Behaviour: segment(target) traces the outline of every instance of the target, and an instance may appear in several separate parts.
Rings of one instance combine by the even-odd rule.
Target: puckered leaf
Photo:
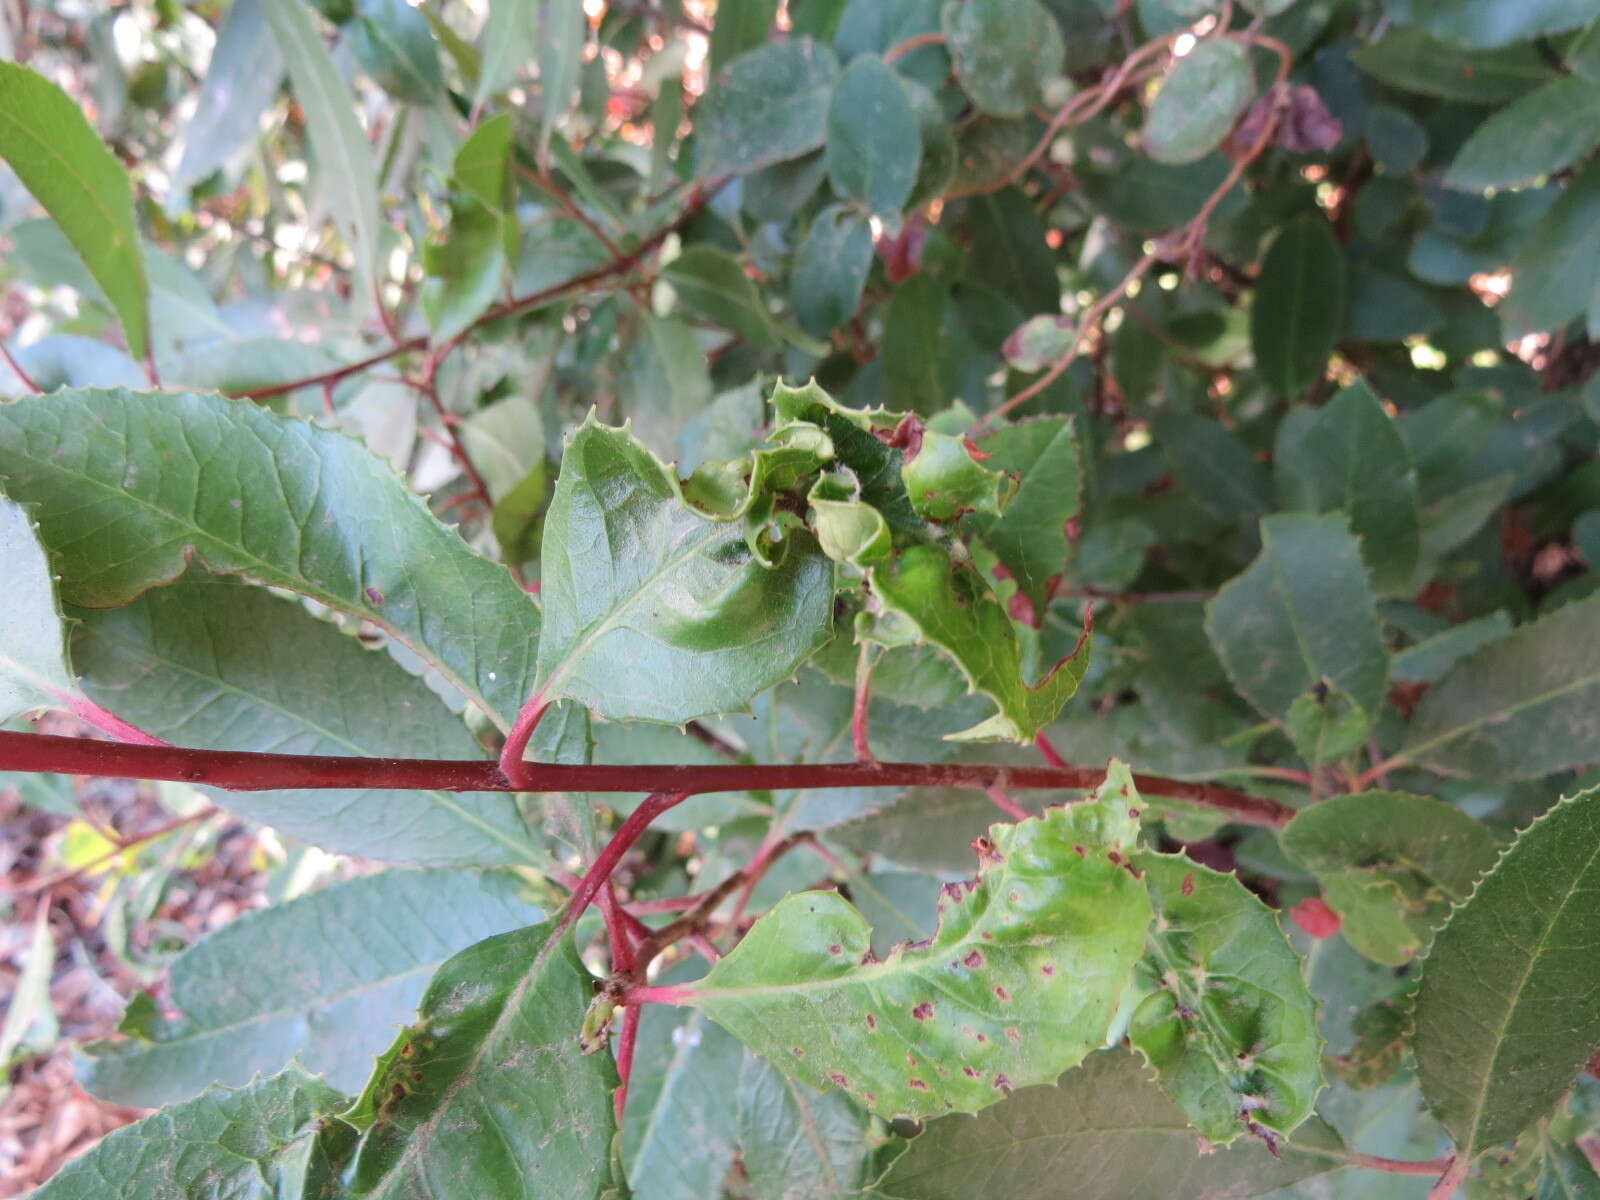
[[[929,1125],[868,1194],[897,1200],[966,1200],[978,1196],[1025,1200],[1059,1200],[1069,1183],[1072,1200],[1218,1200],[1261,1195],[1342,1167],[1343,1145],[1336,1132],[1320,1120],[1309,1121],[1276,1157],[1255,1142],[1203,1155],[1184,1113],[1165,1097],[1132,1053],[1111,1051],[1091,1056],[1082,1066],[1063,1075],[1058,1086],[1027,1090],[969,1120],[953,1116]]]
[[[555,938],[548,923],[489,938],[447,960],[430,982],[416,1021],[383,1056],[365,1092],[347,1116],[364,1132],[350,1171],[349,1195],[384,1200],[453,1200],[467,1195],[502,1200],[596,1200],[612,1188],[613,1090],[617,1079],[610,1055],[583,1055],[575,1035],[592,994],[592,979],[579,960],[570,934]]]
[[[356,1091],[366,1081],[373,1056],[390,1044],[394,1029],[408,1022],[430,974],[445,959],[484,938],[510,931],[540,918],[539,908],[518,897],[516,881],[505,875],[444,871],[389,871],[336,884],[263,911],[247,913],[183,952],[172,964],[167,997],[179,1015],[157,1017],[136,1000],[123,1023],[130,1040],[91,1045],[79,1079],[99,1097],[123,1105],[156,1106],[186,1099],[214,1083],[232,1087],[284,1066],[292,1057],[342,1091]]]
[[[833,891],[791,894],[758,922],[737,948],[676,1000],[698,1007],[791,1077],[815,1087],[842,1089],[875,1113],[925,1117],[952,1111],[974,1112],[1000,1100],[1013,1088],[1050,1080],[1101,1044],[1138,956],[1150,918],[1149,897],[1125,861],[1138,831],[1126,768],[1117,765],[1096,798],[1012,825],[995,825],[980,847],[979,877],[943,889],[939,929],[927,943],[902,946],[883,961],[872,960],[868,923],[853,906]]]
[[[345,1098],[296,1066],[284,1073],[237,1090],[215,1089],[114,1132],[87,1153],[67,1163],[50,1181],[32,1195],[39,1200],[151,1200],[156,1197],[227,1197],[231,1200],[278,1200],[282,1197],[324,1198],[335,1195],[333,1170],[349,1143],[349,1131],[332,1118]]]
[[[538,656],[538,694],[546,701],[569,696],[610,719],[679,723],[708,714],[743,710],[753,696],[788,677],[828,636],[832,619],[833,567],[808,535],[795,530],[771,550],[775,565],[768,566],[752,551],[739,522],[710,520],[685,504],[676,476],[625,430],[607,428],[590,419],[568,442],[544,531],[542,589],[546,620]]]
[[[0,572],[6,580],[6,600],[0,607],[0,724],[33,709],[67,709],[79,689],[67,660],[61,613],[48,559],[26,510],[0,495]]]
[[[1465,772],[1485,781],[1534,777],[1600,758],[1600,707],[1593,702],[1600,689],[1600,596],[1572,602],[1478,651],[1455,667],[1424,698],[1413,719],[1401,754],[1407,759],[1451,771]]]
[[[1021,645],[1014,625],[997,597],[970,562],[956,562],[942,546],[910,546],[896,558],[871,569],[871,588],[886,612],[909,622],[919,639],[940,648],[963,670],[971,692],[985,694],[997,703],[997,714],[952,738],[963,740],[1008,740],[1026,743],[1055,718],[1080,685],[1088,667],[1090,638],[1087,629],[1070,654],[1052,666],[1037,683],[1030,685],[1023,675]]]
[[[1555,1105],[1600,1041],[1600,1007],[1595,1004],[1595,963],[1600,953],[1600,791],[1592,789],[1563,800],[1527,828],[1436,936],[1424,963],[1415,1004],[1413,1046],[1424,1096],[1463,1154],[1470,1156],[1515,1137]]]
[[[0,407],[0,478],[12,499],[30,505],[60,574],[63,601],[87,608],[112,608],[180,575],[192,553],[213,569],[300,593],[383,628],[426,660],[505,727],[531,688],[539,609],[504,569],[472,553],[456,533],[439,523],[385,462],[345,435],[216,395],[83,389],[30,397]]]
[[[1078,513],[1081,473],[1075,425],[1071,419],[1044,418],[1001,428],[980,441],[987,465],[1018,477],[1018,487],[998,519],[986,522],[977,516],[968,518],[980,531],[981,539],[1017,580],[1017,585],[1041,613],[1050,580],[1064,571],[1069,549],[1066,534],[1066,523]]]
[[[966,438],[927,430],[919,433],[916,449],[906,457],[901,475],[913,506],[920,515],[932,521],[948,521],[967,512],[998,518],[1014,487],[1004,474],[987,466],[980,459],[985,456]]]
[[[1156,913],[1141,974],[1154,992],[1136,1011],[1128,1034],[1132,1044],[1156,1067],[1162,1087],[1212,1144],[1226,1144],[1248,1129],[1290,1133],[1309,1117],[1322,1081],[1315,1003],[1303,979],[1300,959],[1284,937],[1276,916],[1232,875],[1212,871],[1183,856],[1142,853],[1133,860],[1146,878]]]
[[[1281,846],[1291,859],[1317,876],[1324,889],[1324,900],[1341,916],[1343,936],[1362,954],[1389,965],[1402,966],[1424,950],[1434,930],[1443,923],[1453,905],[1468,897],[1478,877],[1494,865],[1499,846],[1491,831],[1452,805],[1432,797],[1394,793],[1364,793],[1331,798],[1300,812],[1280,834]]]

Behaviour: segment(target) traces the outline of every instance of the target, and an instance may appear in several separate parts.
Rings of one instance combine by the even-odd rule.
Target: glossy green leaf
[[[872,568],[871,589],[886,611],[909,622],[919,640],[940,648],[962,670],[970,690],[993,699],[998,711],[985,721],[951,737],[958,740],[1031,742],[1040,729],[1054,719],[1078,688],[1089,665],[1089,637],[1086,632],[1068,656],[1053,665],[1032,685],[1023,674],[1022,648],[1010,617],[972,563],[955,561],[945,549],[931,545],[911,546],[891,561]]]
[[[1489,781],[1536,777],[1600,757],[1600,712],[1593,701],[1600,686],[1600,640],[1593,634],[1600,621],[1600,596],[1572,602],[1480,650],[1459,664],[1425,695],[1412,720],[1401,753],[1405,759]]]
[[[1579,171],[1552,204],[1510,264],[1514,281],[1511,293],[1502,304],[1500,314],[1505,328],[1510,335],[1557,329],[1585,313],[1591,328],[1600,328],[1600,291],[1594,283],[1600,272],[1600,162],[1591,162]]]
[[[971,248],[968,269],[971,278],[1012,299],[1026,311],[1051,312],[1060,309],[1062,286],[1058,278],[1055,258],[1048,241],[1049,229],[1029,198],[1019,188],[1008,188],[992,194],[976,196],[970,202],[970,226]]]
[[[450,225],[442,240],[430,241],[424,248],[423,261],[427,276],[419,298],[436,342],[443,343],[464,332],[500,296],[507,266],[502,219],[471,196],[462,196],[452,202]]]
[[[847,66],[834,88],[828,112],[825,157],[829,177],[835,192],[845,199],[857,201],[876,213],[897,214],[906,204],[917,181],[921,155],[921,139],[918,119],[899,76],[876,55],[861,55]]]
[[[1134,1055],[1118,1050],[1092,1055],[1082,1066],[1062,1076],[1058,1086],[1026,1090],[970,1120],[952,1117],[930,1124],[868,1194],[896,1200],[968,1200],[976,1196],[1003,1196],[1010,1200],[1057,1200],[1070,1180],[1072,1200],[1215,1200],[1263,1195],[1340,1168],[1343,1146],[1337,1134],[1319,1119],[1309,1122],[1274,1156],[1258,1143],[1248,1141],[1220,1151],[1204,1153],[1184,1113],[1163,1094]]]
[[[1381,594],[1404,593],[1411,589],[1421,547],[1416,475],[1397,426],[1364,381],[1343,390],[1319,410],[1297,409],[1281,424],[1273,457],[1278,493],[1285,508],[1320,513],[1341,509],[1348,517],[1376,590]]]
[[[777,344],[770,317],[761,294],[740,263],[727,252],[705,245],[697,245],[688,249],[664,268],[662,274],[674,287],[684,302],[703,315],[735,332],[755,347],[770,348]]]
[[[136,359],[145,356],[150,343],[148,282],[134,218],[132,189],[124,169],[92,128],[79,105],[56,85],[17,62],[0,62],[0,155],[55,222],[110,301],[121,323],[130,352]]]
[[[539,646],[537,693],[545,702],[567,696],[612,720],[638,719],[677,723],[709,714],[743,710],[754,695],[788,677],[829,636],[833,598],[832,565],[803,532],[792,532],[777,549],[778,564],[768,568],[751,552],[739,523],[708,520],[685,504],[676,476],[626,431],[600,425],[591,418],[568,441],[545,528],[543,554],[544,631]]]
[[[11,498],[32,506],[44,542],[55,555],[65,602],[88,608],[114,607],[177,577],[193,554],[215,569],[304,594],[328,606],[372,622],[412,649],[505,728],[530,689],[540,613],[506,571],[471,552],[454,532],[438,522],[383,461],[346,436],[214,395],[78,389],[0,405],[0,475]]]
[[[940,897],[940,927],[928,944],[901,947],[882,962],[871,959],[869,926],[858,911],[834,891],[792,894],[760,919],[735,950],[677,998],[702,1010],[789,1076],[814,1087],[842,1089],[875,1113],[927,1117],[950,1111],[974,1112],[1000,1101],[1013,1088],[1051,1080],[1101,1044],[1138,955],[1150,917],[1149,899],[1123,859],[1137,837],[1138,819],[1129,813],[1127,768],[1115,765],[1097,797],[1015,825],[995,825],[981,846],[978,880],[947,886]]]
[[[1379,962],[1400,967],[1422,953],[1453,905],[1467,898],[1478,878],[1494,864],[1500,848],[1491,831],[1447,802],[1431,797],[1382,792],[1333,797],[1300,812],[1279,835],[1282,848],[1292,860],[1316,875],[1323,887],[1325,901],[1343,918],[1342,933],[1359,952]]]
[[[1344,255],[1326,220],[1306,214],[1284,225],[1262,264],[1251,309],[1251,344],[1258,370],[1274,392],[1297,400],[1306,389],[1322,378],[1331,352],[1345,321],[1345,269]]]
[[[1128,1033],[1130,1043],[1156,1068],[1163,1091],[1183,1109],[1196,1129],[1214,1145],[1225,1145],[1244,1132],[1290,1134],[1309,1117],[1322,1082],[1315,1004],[1303,978],[1301,961],[1280,930],[1278,917],[1231,875],[1212,871],[1183,856],[1145,853],[1135,856],[1135,865],[1144,875],[1156,914],[1140,971],[1141,984],[1151,992],[1135,1012]]]
[[[49,560],[27,511],[0,495],[0,571],[6,580],[7,603],[0,607],[0,723],[7,722],[32,709],[67,709],[80,692],[68,660],[63,620]]]
[[[998,117],[1022,117],[1031,105],[1042,101],[1044,85],[1062,73],[1065,49],[1060,26],[1040,0],[947,0],[941,14],[941,26],[960,84],[981,111]]]
[[[151,590],[121,609],[82,611],[73,649],[88,693],[104,706],[174,744],[209,749],[378,757],[483,758],[483,748],[425,684],[381,650],[375,651],[296,604],[234,579],[195,571],[168,586]],[[220,805],[326,850],[385,861],[432,865],[544,864],[545,858],[512,795],[369,789],[324,791],[214,792]]]
[[[90,1045],[79,1067],[79,1079],[96,1095],[115,1104],[148,1107],[185,1100],[214,1083],[232,1087],[283,1068],[292,1058],[340,1091],[359,1091],[371,1069],[372,1058],[391,1042],[395,1028],[408,1022],[430,976],[444,960],[479,941],[541,919],[540,909],[518,896],[519,884],[511,876],[453,871],[388,871],[343,882],[261,911],[247,913],[191,946],[174,960],[166,992],[168,1013],[140,1016],[141,1000],[131,1005],[122,1029],[129,1039]]]
[[[542,117],[539,133],[540,154],[547,152],[559,123],[566,115],[576,97],[588,33],[588,20],[582,0],[542,0],[538,55]]]
[[[921,516],[931,521],[949,521],[966,512],[972,512],[981,517],[998,517],[1014,489],[1012,481],[1002,473],[986,465],[981,459],[986,456],[966,437],[924,430],[913,454],[908,452],[901,469],[902,480],[913,507]]]
[[[352,54],[374,81],[395,99],[414,104],[429,104],[444,97],[444,81],[438,53],[428,22],[420,10],[404,0],[362,0],[361,13],[349,26],[345,35]]]
[[[349,247],[356,271],[351,292],[358,310],[367,307],[376,285],[382,226],[377,192],[378,168],[357,114],[355,100],[341,78],[302,0],[259,0],[287,66],[291,86],[306,115],[307,134],[316,159],[316,168],[328,182],[324,191],[340,237]]]
[[[1440,39],[1472,47],[1496,47],[1580,28],[1600,15],[1593,0],[1517,0],[1513,4],[1502,0],[1413,0],[1409,18]]]
[[[1593,789],[1563,800],[1527,828],[1438,933],[1424,962],[1415,1004],[1413,1044],[1423,1095],[1462,1153],[1471,1156],[1514,1137],[1554,1107],[1600,1042],[1600,1012],[1592,1002],[1595,958],[1600,952],[1600,795]]]
[[[1224,586],[1206,608],[1206,629],[1211,642],[1239,691],[1267,717],[1282,722],[1296,699],[1328,680],[1367,713],[1377,713],[1383,700],[1388,664],[1371,592],[1356,540],[1342,517],[1282,514],[1265,518],[1261,524],[1262,552],[1250,568]]]
[[[1015,577],[1019,588],[1041,613],[1050,580],[1062,573],[1068,558],[1066,523],[1078,513],[1081,470],[1075,424],[1072,419],[1043,418],[1007,426],[983,438],[978,444],[988,466],[1017,477],[1019,485],[998,519],[986,522],[979,518],[969,518],[979,530],[983,542]]]
[[[1372,717],[1358,706],[1345,693],[1325,683],[1294,699],[1287,712],[1284,727],[1298,753],[1313,767],[1319,767],[1351,753],[1365,742],[1371,729]]]
[[[67,1163],[47,1183],[32,1194],[38,1200],[150,1200],[154,1198],[227,1197],[231,1200],[278,1200],[282,1197],[330,1197],[336,1194],[335,1173],[349,1142],[349,1132],[333,1118],[345,1098],[297,1066],[237,1090],[215,1089],[111,1133],[89,1151]]]
[[[1153,160],[1169,164],[1184,164],[1200,160],[1222,142],[1255,95],[1255,83],[1247,49],[1243,43],[1210,37],[1198,43],[1187,55],[1177,60],[1153,102],[1143,132],[1143,145]]]
[[[859,499],[859,484],[853,473],[847,469],[822,475],[807,496],[811,522],[823,552],[834,561],[856,567],[866,567],[888,555],[892,548],[891,532],[881,513]]]
[[[1250,453],[1237,437],[1214,420],[1187,411],[1160,411],[1152,422],[1153,432],[1180,486],[1200,505],[1221,519],[1254,521],[1272,508],[1272,484],[1270,474]]]
[[[746,172],[798,157],[823,146],[827,136],[827,116],[839,64],[832,51],[809,38],[801,37],[762,46],[734,59],[709,86],[697,109],[703,173]]]
[[[738,1075],[738,1150],[752,1200],[830,1200],[855,1194],[873,1144],[868,1115],[838,1091],[819,1092],[785,1075],[761,1058],[746,1052]]]
[[[715,75],[727,62],[741,54],[759,47],[768,40],[776,19],[778,0],[727,0],[718,5],[710,37],[708,63],[711,74]]]
[[[1518,45],[1492,50],[1467,50],[1437,40],[1417,26],[1396,26],[1379,41],[1358,47],[1349,55],[1357,66],[1383,83],[1403,91],[1425,94],[1475,105],[1493,105],[1513,100],[1527,91],[1554,78],[1554,68],[1532,45]]]
[[[492,1196],[500,1200],[600,1200],[612,1187],[613,1091],[617,1075],[609,1054],[583,1055],[576,1034],[593,991],[592,978],[577,956],[571,934],[555,935],[547,923],[484,940],[448,959],[430,981],[415,1022],[379,1060],[376,1072],[348,1117],[364,1132],[349,1174],[348,1196],[397,1200],[451,1200],[459,1196]]]
[[[478,40],[482,56],[475,103],[481,105],[487,97],[505,86],[514,78],[519,64],[534,60],[538,45],[538,18],[542,0],[492,0],[488,7],[488,15]]]
[[[851,318],[859,305],[873,257],[873,237],[866,217],[845,205],[830,205],[814,218],[796,254],[789,291],[801,329],[811,335],[823,338]]]
[[[181,192],[232,160],[258,137],[260,117],[278,93],[286,71],[283,56],[268,29],[260,0],[237,0],[226,9],[193,115],[183,127],[181,155],[173,175],[173,187]]]
[[[1477,191],[1527,186],[1582,159],[1600,140],[1600,98],[1591,82],[1569,76],[1538,88],[1496,113],[1478,127],[1458,153],[1444,181],[1456,189]]]
[[[1393,680],[1414,683],[1436,683],[1459,662],[1476,651],[1510,633],[1512,628],[1509,616],[1502,610],[1454,626],[1398,652],[1392,657],[1390,673]]]

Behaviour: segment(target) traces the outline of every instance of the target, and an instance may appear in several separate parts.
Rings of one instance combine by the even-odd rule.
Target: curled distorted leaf
[[[973,1112],[1000,1101],[1011,1089],[1049,1081],[1102,1044],[1139,953],[1151,913],[1144,887],[1126,862],[1139,829],[1126,768],[1115,764],[1096,797],[1013,825],[995,825],[980,843],[978,879],[944,886],[939,902],[939,928],[928,942],[901,946],[882,962],[871,958],[869,926],[858,910],[835,892],[800,892],[781,901],[698,983],[674,990],[674,1002],[696,1006],[790,1076],[814,1087],[843,1089],[873,1112],[923,1117],[954,1111]]]
[[[988,457],[967,438],[925,430],[916,435],[916,446],[906,457],[901,473],[913,507],[925,518],[935,521],[948,521],[966,512],[998,517],[1015,488],[1007,476],[984,465],[981,460]]]
[[[888,554],[892,548],[888,525],[877,510],[859,500],[859,483],[848,469],[821,476],[808,495],[814,528],[823,551],[835,561],[858,567],[865,567]]]

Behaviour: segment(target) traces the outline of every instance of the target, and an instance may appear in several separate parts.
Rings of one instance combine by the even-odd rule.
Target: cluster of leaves
[[[36,3],[0,71],[6,402],[0,404],[0,725],[63,709],[124,740],[311,755],[484,761],[531,727],[530,764],[828,763],[862,753],[929,765],[957,762],[1112,764],[1093,794],[1007,793],[936,787],[793,787],[696,795],[658,818],[605,889],[611,926],[564,901],[636,794],[383,789],[207,793],[296,846],[386,865],[248,915],[192,944],[80,1066],[92,1093],[161,1110],[64,1169],[40,1196],[971,1197],[1093,1196],[1423,1196],[1565,1196],[1600,1192],[1600,1091],[1583,1069],[1600,1046],[1600,811],[1599,382],[1599,0],[739,0],[588,4],[567,0],[237,0],[82,11]],[[1248,786],[1284,818],[1243,826],[1199,784]],[[651,964],[629,958],[698,895],[712,899]]]

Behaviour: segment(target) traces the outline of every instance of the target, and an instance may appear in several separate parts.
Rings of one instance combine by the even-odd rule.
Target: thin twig
[[[173,819],[146,834],[120,840],[114,848],[76,867],[7,890],[25,894],[45,892],[86,875],[94,873],[111,863],[129,851],[158,840],[186,827],[196,824],[217,814],[219,810],[213,806],[208,805],[186,816]]]
[[[870,747],[868,724],[870,701],[870,680],[873,662],[873,652],[870,643],[863,642],[859,648],[854,684],[851,728],[852,748],[856,762],[867,762],[875,759]]]

